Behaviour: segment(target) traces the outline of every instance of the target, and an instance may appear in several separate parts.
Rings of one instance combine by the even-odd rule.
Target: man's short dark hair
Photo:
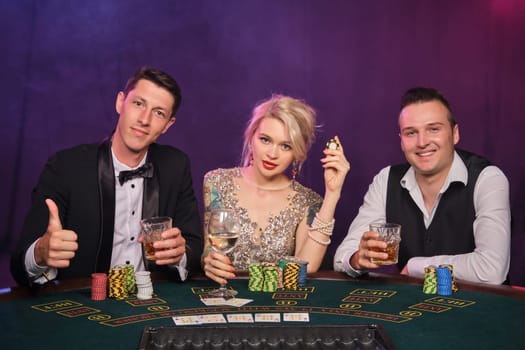
[[[401,100],[401,110],[407,106],[413,104],[434,101],[439,101],[447,108],[448,112],[448,117],[451,127],[455,127],[456,122],[454,117],[449,103],[445,97],[437,90],[433,88],[423,87],[415,87],[406,91]]]
[[[139,80],[148,80],[170,92],[174,99],[174,103],[172,112],[171,116],[175,115],[181,103],[182,98],[181,94],[181,90],[177,82],[171,76],[166,73],[156,69],[149,67],[143,67],[136,71],[134,75],[128,80],[124,89],[124,94],[127,95],[130,91],[134,89]]]

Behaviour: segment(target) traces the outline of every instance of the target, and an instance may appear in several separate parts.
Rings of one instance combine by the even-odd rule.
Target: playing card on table
[[[173,319],[176,325],[180,326],[181,325],[196,325],[201,324],[200,317],[201,316],[174,316]]]
[[[252,314],[248,313],[244,314],[227,314],[227,319],[229,323],[253,323],[254,321]]]
[[[280,317],[280,313],[256,313],[255,316],[255,322],[281,322]]]
[[[211,306],[224,305],[226,301],[224,298],[220,297],[216,298],[201,298],[201,301],[207,306]]]
[[[307,313],[284,313],[283,316],[283,321],[298,322],[309,322],[309,314]]]
[[[211,314],[207,315],[202,315],[200,316],[200,320],[201,324],[216,323],[225,323],[227,322],[223,315],[221,314]]]
[[[226,300],[224,305],[234,306],[239,307],[247,304],[254,301],[252,299],[234,298]]]

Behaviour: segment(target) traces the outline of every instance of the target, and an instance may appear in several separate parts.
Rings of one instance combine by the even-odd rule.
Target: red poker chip
[[[106,299],[107,295],[105,288],[104,290],[99,290],[101,291],[96,290],[92,290],[91,297],[92,300],[102,300]]]
[[[99,285],[105,285],[107,284],[107,280],[105,280],[99,279],[101,280],[94,279],[96,280],[92,280],[92,284]]]
[[[94,273],[90,276],[92,276],[91,291],[91,299],[96,301],[105,300],[107,297],[107,282],[108,276],[104,273]]]
[[[107,295],[92,295],[91,298],[91,300],[99,301],[104,300],[107,298]]]
[[[103,287],[107,285],[107,282],[105,281],[92,281],[91,285],[94,286],[99,286]]]
[[[96,295],[107,294],[106,290],[97,290],[95,289],[91,291],[91,294],[94,295],[94,294]]]
[[[92,283],[91,285],[92,287],[105,288],[107,285],[107,283]]]

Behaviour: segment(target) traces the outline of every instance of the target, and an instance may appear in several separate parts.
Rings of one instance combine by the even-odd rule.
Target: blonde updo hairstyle
[[[261,122],[265,118],[273,118],[282,122],[288,131],[290,139],[295,162],[297,162],[297,167],[299,170],[307,157],[307,154],[311,147],[315,139],[316,123],[316,113],[314,109],[303,101],[288,96],[278,95],[272,95],[272,97],[258,104],[254,109],[250,120],[244,133],[244,140],[242,156],[242,166],[248,166],[252,158],[251,142]]]

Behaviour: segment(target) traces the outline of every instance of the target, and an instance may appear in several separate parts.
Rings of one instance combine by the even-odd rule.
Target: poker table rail
[[[15,286],[8,288],[0,289],[0,302],[29,297],[35,297],[42,295],[57,293],[87,288],[91,288],[91,278],[78,278],[59,281],[53,281],[41,286],[32,288],[24,286]],[[377,273],[371,272],[365,275],[355,278],[349,276],[343,273],[327,270],[309,274],[307,278],[325,280],[349,280],[356,282],[384,284],[396,284],[423,285],[423,279],[404,275]],[[456,284],[460,290],[466,290],[475,292],[492,294],[510,297],[525,300],[525,290],[506,285],[493,285],[456,280]],[[169,280],[168,276],[163,273],[152,273],[152,279],[158,281]],[[198,280],[207,279],[204,275],[199,274],[190,278]],[[241,272],[238,277],[239,279],[247,278],[247,274]]]
[[[349,339],[346,328],[376,326],[385,336],[371,339],[386,339],[398,349],[478,349],[525,349],[525,339],[522,335],[525,325],[525,292],[507,285],[493,285],[456,281],[459,290],[450,296],[424,294],[422,279],[400,275],[373,273],[356,278],[332,271],[322,271],[309,275],[305,286],[294,289],[284,288],[275,292],[255,292],[249,290],[248,276],[244,273],[229,282],[230,287],[240,292],[236,304],[205,304],[206,294],[218,285],[201,274],[184,283],[176,283],[163,274],[152,274],[155,295],[150,299],[144,300],[131,296],[125,299],[109,298],[100,301],[91,299],[91,278],[54,281],[35,289],[18,286],[0,292],[0,328],[4,332],[0,344],[4,348],[32,348],[39,342],[51,349],[59,348],[98,349],[115,348],[137,349],[146,329],[158,330],[168,328],[169,332],[162,339],[180,338],[181,327],[191,327],[191,334],[200,335],[198,339],[182,337],[191,343],[200,339],[201,331],[206,330],[223,336],[217,329],[239,327],[241,333],[265,325],[273,327],[270,332],[282,334],[282,338],[272,336],[271,343],[276,339],[287,343],[290,328],[296,326],[303,342],[310,344],[313,334],[306,329],[314,327],[321,335],[323,327],[333,327],[335,333],[326,337],[328,343],[335,339],[346,344]],[[335,332],[335,327],[341,327],[344,337]],[[364,339],[370,339],[366,330]]]

